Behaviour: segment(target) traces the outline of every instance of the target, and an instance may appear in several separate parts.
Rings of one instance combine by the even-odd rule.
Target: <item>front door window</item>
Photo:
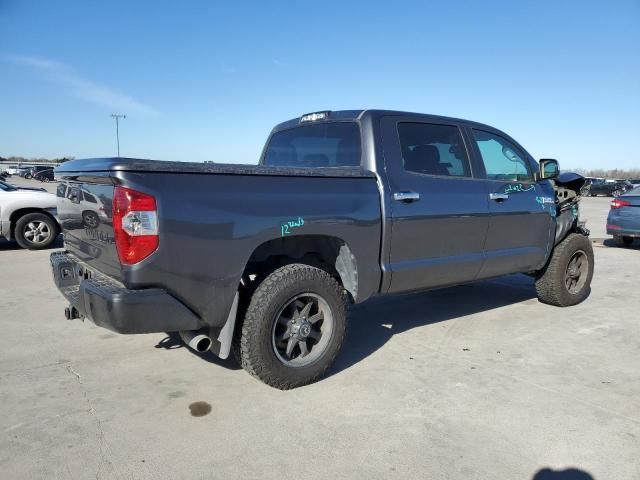
[[[479,130],[474,130],[474,136],[486,169],[487,177],[490,180],[512,181],[519,182],[528,182],[533,181],[533,176],[527,160],[517,147],[507,140],[500,136],[487,132]]]

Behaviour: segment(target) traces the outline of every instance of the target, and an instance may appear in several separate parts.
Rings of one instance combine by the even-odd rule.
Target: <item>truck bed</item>
[[[58,212],[64,234],[66,251],[89,270],[94,269],[131,290],[161,288],[197,315],[203,326],[220,327],[226,319],[247,264],[260,247],[269,244],[277,248],[294,239],[304,238],[310,242],[330,237],[347,244],[357,263],[358,277],[354,280],[359,301],[379,292],[380,283],[380,245],[382,232],[380,195],[375,175],[360,168],[293,168],[172,162],[116,158],[68,161],[55,171],[60,183],[58,190]],[[149,257],[134,265],[122,265],[118,258],[112,221],[113,191],[119,185],[152,195],[156,199],[160,246]]]

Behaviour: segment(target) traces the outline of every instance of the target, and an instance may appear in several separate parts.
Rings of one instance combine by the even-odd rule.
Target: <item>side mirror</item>
[[[557,160],[553,159],[541,159],[539,163],[539,169],[540,169],[538,178],[541,180],[546,179],[553,179],[558,177],[560,172],[559,164]]]

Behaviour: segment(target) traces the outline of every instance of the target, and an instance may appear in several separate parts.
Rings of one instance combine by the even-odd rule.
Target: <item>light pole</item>
[[[119,119],[125,119],[127,115],[119,114],[111,114],[110,116],[115,119],[116,124],[116,128],[117,148],[117,156],[120,157],[119,135]]]

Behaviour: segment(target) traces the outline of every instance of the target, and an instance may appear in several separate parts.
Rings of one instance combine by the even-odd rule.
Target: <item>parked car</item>
[[[633,189],[634,187],[633,183],[629,180],[621,180],[617,183],[619,183],[623,186],[624,190],[623,194]]]
[[[640,187],[640,179],[630,179],[629,181],[635,189],[635,187]]]
[[[631,186],[625,182],[615,181],[597,180],[593,180],[588,186],[588,191],[590,196],[596,196],[600,195],[616,197],[624,193]]]
[[[39,166],[34,166],[30,168],[29,172],[25,174],[25,178],[30,179],[30,178],[34,178],[38,173],[47,170],[53,170],[53,167],[49,165],[37,165]]]
[[[47,182],[54,181],[54,171],[51,167],[47,169],[41,170],[37,172],[33,175],[33,178],[42,182]]]
[[[52,194],[34,189],[17,188],[4,182],[0,182],[0,236],[10,240],[14,240],[23,248],[36,250],[48,247],[54,242],[60,230],[56,217],[56,197]]]
[[[337,356],[345,338],[347,303],[359,303],[378,295],[433,289],[521,272],[533,275],[539,300],[553,305],[571,306],[587,298],[593,273],[593,253],[587,231],[578,220],[578,203],[584,179],[577,174],[560,175],[557,160],[535,161],[513,138],[487,125],[450,118],[409,113],[368,110],[311,113],[279,125],[271,133],[258,166],[191,163],[112,158],[68,161],[56,169],[58,204],[66,251],[50,255],[56,285],[69,302],[66,318],[90,318],[95,324],[120,333],[179,332],[187,346],[226,358],[232,348],[247,371],[269,385],[286,390],[318,380]],[[83,195],[86,191],[110,208],[106,220],[90,226],[83,220],[83,212],[94,209]]]
[[[18,172],[18,165],[9,165],[5,168],[5,172],[6,172],[10,175],[16,175]]]
[[[6,171],[1,171],[0,174],[0,178],[6,179],[7,178],[11,177],[11,174]]]
[[[634,239],[640,237],[640,187],[637,187],[632,190],[618,197],[611,202],[610,210],[607,220],[607,233],[612,236],[621,244],[625,246],[629,246],[633,243]]]
[[[32,172],[33,166],[23,166],[18,169],[18,176],[28,179],[32,178]]]

